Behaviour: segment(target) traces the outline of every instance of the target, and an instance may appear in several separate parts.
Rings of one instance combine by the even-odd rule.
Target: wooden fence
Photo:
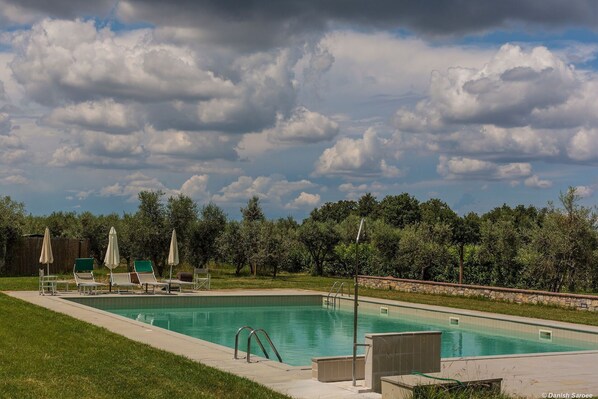
[[[0,274],[6,276],[29,276],[38,275],[40,266],[41,267],[46,265],[40,265],[39,260],[42,246],[43,236],[21,237],[15,246],[7,249],[6,263]],[[89,257],[89,239],[52,238],[51,243],[54,261],[50,266],[50,274],[67,274],[72,273],[75,258],[80,257]]]

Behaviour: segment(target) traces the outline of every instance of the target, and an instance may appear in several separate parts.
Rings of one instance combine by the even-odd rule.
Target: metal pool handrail
[[[327,296],[327,302],[325,303],[329,304],[330,302],[330,297],[332,294],[332,293],[339,283],[339,281],[335,281],[332,286]]]
[[[250,352],[251,338],[255,335],[258,340],[258,342],[260,342],[257,334],[258,332],[262,332],[265,336],[268,342],[275,353],[278,359],[281,364],[283,362],[281,357],[278,351],[273,343],[270,338],[267,332],[263,329],[255,329],[250,332],[248,339],[247,346],[247,357],[246,357],[248,364],[250,361]],[[266,357],[269,359],[268,355]]]
[[[327,296],[326,303],[328,306],[330,303],[330,298],[335,288],[336,288],[336,291],[334,296],[333,297],[333,303],[335,307],[336,305],[336,300],[339,293],[339,291],[342,297],[345,294],[343,289],[345,285],[345,282],[335,281],[330,290]]]
[[[238,339],[239,335],[243,330],[247,329],[251,330],[250,335],[255,331],[251,326],[244,326],[240,328],[239,328],[235,336],[234,358],[234,359],[238,359]],[[269,356],[262,343],[259,337],[259,336],[256,335],[257,342],[265,356],[265,357],[269,359]],[[247,354],[247,358],[249,358],[249,347],[248,345]]]

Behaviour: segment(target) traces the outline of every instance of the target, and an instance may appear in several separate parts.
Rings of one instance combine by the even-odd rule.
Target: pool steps
[[[342,298],[344,294],[344,290],[345,282],[335,281],[332,286],[325,300],[324,299],[324,303],[328,306],[332,303],[333,307],[336,308],[337,298],[340,292],[340,295]],[[348,292],[347,291],[347,296],[350,296]],[[331,302],[331,295],[333,300]],[[333,292],[334,292],[334,296],[332,296]],[[336,291],[333,290],[335,290],[336,287]]]
[[[269,359],[269,355],[259,337],[258,333],[262,333],[265,337],[270,346],[276,355],[280,363],[283,363],[281,356],[278,351],[276,347],[272,341],[268,333],[263,329],[254,329],[250,326],[243,326],[237,330],[235,337],[235,341],[234,354],[233,358],[238,360],[238,346],[239,336],[242,331],[246,330],[250,330],[247,342],[247,354],[246,359],[247,363],[250,363],[250,358],[251,340],[254,335],[266,358]]]

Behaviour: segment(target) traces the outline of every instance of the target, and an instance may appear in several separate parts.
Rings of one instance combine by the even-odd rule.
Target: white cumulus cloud
[[[268,135],[269,140],[276,142],[303,143],[312,143],[330,140],[338,134],[339,130],[339,126],[336,122],[321,114],[311,111],[304,107],[297,107],[293,112],[289,119],[285,119],[279,114],[275,128],[267,129],[264,133]]]
[[[26,146],[23,141],[20,137],[13,134],[9,135],[4,135],[0,134],[0,164],[10,165],[16,163],[25,159],[27,155]]]
[[[255,179],[249,176],[241,176],[235,181],[219,190],[219,194],[213,195],[212,200],[216,202],[243,202],[248,200],[254,196],[258,196],[259,198],[272,203],[281,203],[289,195],[295,192],[315,187],[315,184],[307,180],[289,181],[282,177],[277,175],[271,176],[258,176]]]
[[[506,164],[516,159],[524,162],[543,160],[571,163],[594,162],[598,159],[598,94],[598,74],[585,70],[578,70],[566,61],[563,54],[544,47],[525,49],[517,45],[505,44],[481,67],[469,67],[455,66],[432,73],[427,96],[415,105],[400,107],[394,115],[393,124],[399,131],[396,136],[400,139],[402,148],[437,154],[447,157],[468,159]]]
[[[129,202],[137,201],[138,195],[141,191],[162,191],[167,197],[171,196],[175,196],[182,192],[180,190],[166,187],[160,180],[154,177],[150,177],[140,172],[135,172],[135,173],[128,175],[120,181],[110,185],[102,187],[99,191],[99,196],[110,197],[114,196],[121,197],[126,197]],[[196,180],[192,176],[191,181],[186,187],[190,189],[196,184]]]
[[[339,139],[334,145],[323,152],[316,163],[314,175],[318,176],[337,175],[377,175],[387,177],[395,177],[400,175],[400,170],[395,166],[391,165],[387,159],[391,159],[395,156],[390,155],[389,145],[392,140],[379,137],[374,129],[368,129],[363,135],[362,139],[343,138]]]
[[[532,166],[528,163],[513,163],[499,164],[492,162],[469,158],[461,157],[452,157],[440,156],[437,168],[438,173],[448,179],[469,179],[492,180],[512,180],[530,176],[532,172]]]
[[[209,175],[194,175],[184,182],[181,187],[180,192],[194,199],[202,199],[208,196],[207,186],[209,178]]]
[[[237,159],[237,154],[234,148],[239,140],[231,136],[214,132],[200,132],[172,130],[158,131],[148,126],[145,133],[150,137],[145,147],[149,151],[154,155],[166,155],[166,156],[200,160],[223,159],[233,160]]]
[[[21,175],[8,175],[10,176],[1,177],[0,180],[0,184],[7,185],[24,185],[29,184],[30,180],[25,177]]]
[[[587,198],[592,196],[595,190],[595,186],[581,185],[580,186],[576,186],[575,189],[576,194],[583,198]]]
[[[552,182],[548,180],[544,180],[540,179],[537,175],[533,175],[524,180],[524,185],[527,187],[535,188],[544,189],[552,187]]]
[[[56,108],[43,120],[51,126],[66,127],[72,126],[77,127],[104,132],[117,133],[127,133],[132,132],[140,128],[140,122],[136,113],[135,107],[115,102],[112,98],[99,101],[89,101]]]
[[[313,208],[319,204],[321,200],[320,194],[312,194],[304,192],[301,192],[297,198],[290,202],[285,205],[286,210],[287,209],[309,208]]]
[[[570,158],[580,161],[592,161],[598,159],[598,128],[588,129],[582,128],[572,137],[567,148],[567,151]]]
[[[555,157],[560,154],[563,140],[562,136],[549,131],[542,131],[528,127],[504,128],[493,125],[483,125],[476,129],[465,129],[437,138],[444,144],[446,149],[452,148],[461,153],[494,155],[507,154],[514,156],[533,158],[540,157]]]
[[[53,154],[51,164],[54,166],[80,166],[110,168],[125,168],[138,167],[144,164],[144,157],[145,151],[142,146],[138,135],[113,135],[96,132],[83,132],[73,138],[73,143],[64,145],[56,149]]]
[[[422,131],[438,129],[452,123],[494,124],[500,126],[525,126],[531,122],[531,113],[535,110],[542,109],[563,103],[580,87],[581,79],[576,73],[573,67],[566,64],[557,56],[544,47],[537,47],[527,52],[517,45],[505,44],[482,69],[456,67],[450,68],[444,73],[436,71],[432,73],[428,99],[424,100],[412,111],[402,108],[398,110],[394,120],[397,127],[404,130]]]
[[[232,95],[235,89],[232,83],[214,75],[211,71],[205,70],[197,63],[193,53],[189,49],[152,42],[151,30],[135,31],[120,35],[108,29],[98,29],[92,20],[85,21],[79,20],[74,21],[45,19],[28,30],[18,32],[14,36],[12,43],[17,55],[10,65],[17,81],[22,84],[29,95],[38,102],[48,104],[60,102],[64,99],[77,100],[92,100],[100,96],[147,101],[169,100],[178,98],[203,99]]]

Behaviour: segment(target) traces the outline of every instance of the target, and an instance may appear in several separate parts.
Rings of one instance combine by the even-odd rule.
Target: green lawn
[[[0,291],[15,291],[38,290],[38,277],[0,277]]]
[[[80,321],[9,297],[0,293],[0,398],[170,398],[282,398],[286,397],[248,380],[130,340],[101,328]],[[593,325],[598,325],[598,317],[594,313],[534,305],[520,305],[482,299],[408,293],[361,288],[359,295],[418,303],[445,306]],[[213,289],[233,288],[256,289],[280,288],[308,289],[328,292],[333,282],[339,280],[352,290],[352,280],[311,276],[304,274],[281,274],[275,279],[263,276],[235,276],[230,269],[216,269],[211,271]],[[0,291],[17,290],[37,290],[37,277],[0,277]],[[98,279],[106,279],[106,271],[99,270]],[[467,395],[471,399],[486,396]],[[499,394],[494,398],[505,398]]]
[[[214,369],[188,359],[135,342],[103,329],[55,312],[0,294],[0,397],[20,399],[29,398],[169,398],[288,398],[247,379]]]

